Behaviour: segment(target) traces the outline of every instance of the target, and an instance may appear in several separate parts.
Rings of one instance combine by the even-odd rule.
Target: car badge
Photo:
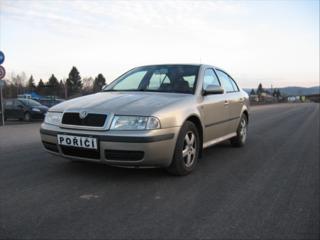
[[[86,111],[82,111],[78,113],[80,114],[79,115],[80,119],[84,119],[88,114]]]

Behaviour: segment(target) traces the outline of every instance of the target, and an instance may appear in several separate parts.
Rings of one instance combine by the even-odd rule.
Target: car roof
[[[215,65],[205,64],[201,64],[197,63],[199,64],[189,63],[168,63],[166,64],[155,64],[147,65],[137,66],[136,68],[140,67],[144,67],[161,66],[192,66],[205,67],[209,67],[217,69],[224,71],[225,71],[225,70],[219,67],[213,66]]]
[[[141,67],[145,67],[160,66],[201,66],[201,64],[195,64],[181,63],[182,64],[176,63],[169,63],[165,64],[166,63],[162,64],[153,64],[147,65],[137,66],[137,68]]]

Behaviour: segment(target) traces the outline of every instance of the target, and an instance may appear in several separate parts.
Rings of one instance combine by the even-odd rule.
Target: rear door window
[[[234,84],[232,80],[226,73],[220,70],[216,70],[218,76],[220,81],[221,81],[222,85],[227,93],[229,93],[233,92],[238,91],[238,90],[234,88]]]
[[[229,76],[228,77],[233,86],[234,90],[235,91],[239,91],[239,87],[238,86],[233,79]]]

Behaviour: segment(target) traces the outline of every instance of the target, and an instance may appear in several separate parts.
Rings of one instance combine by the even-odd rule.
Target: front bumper
[[[163,129],[140,131],[101,131],[66,129],[44,123],[41,126],[40,133],[42,142],[45,148],[48,152],[60,155],[64,157],[80,160],[101,162],[112,165],[135,166],[165,167],[170,165],[173,157],[176,140],[179,132],[179,127]],[[64,146],[58,145],[57,134],[65,134],[77,136],[81,136],[94,137],[98,139],[98,150],[89,150],[81,148],[66,147]]]
[[[38,112],[32,111],[30,112],[31,114],[32,119],[44,119],[45,117],[46,112]]]

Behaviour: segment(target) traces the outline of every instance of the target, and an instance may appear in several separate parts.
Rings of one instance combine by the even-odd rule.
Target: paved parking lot
[[[185,177],[174,177],[159,169],[135,169],[119,168],[90,163],[75,163],[46,153],[42,148],[39,135],[40,123],[23,124],[11,122],[8,126],[0,127],[0,239],[8,238],[69,239],[103,239],[107,238],[130,239],[152,238],[189,239],[201,238],[214,239],[273,239],[319,239],[319,104],[288,104],[254,107],[251,115],[248,142],[245,148],[233,148],[227,143],[223,143],[206,150],[195,172]]]

